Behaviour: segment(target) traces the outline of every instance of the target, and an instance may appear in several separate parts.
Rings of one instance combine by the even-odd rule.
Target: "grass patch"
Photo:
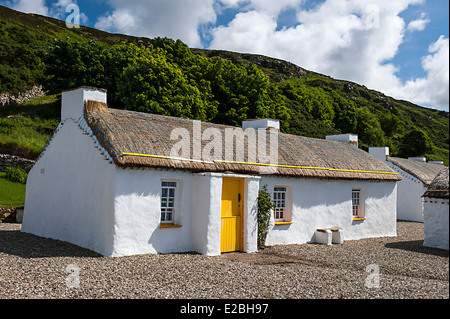
[[[26,185],[19,183],[12,182],[6,179],[6,173],[0,171],[0,208],[6,208],[19,207],[24,206],[25,201],[25,197]]]
[[[49,141],[59,123],[60,113],[60,97],[56,95],[52,95],[34,99],[16,106],[5,108],[0,111],[0,149],[7,153],[14,154],[28,158],[35,159],[43,150]],[[24,150],[19,155],[18,150]]]

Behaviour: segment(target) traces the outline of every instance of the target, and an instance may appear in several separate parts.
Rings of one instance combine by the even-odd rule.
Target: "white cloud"
[[[65,20],[65,19],[69,13],[66,12],[66,7],[71,4],[77,4],[77,0],[58,0],[48,6],[45,3],[47,2],[44,0],[13,0],[10,4],[12,9],[26,13],[33,13],[52,17],[58,19]],[[82,24],[87,24],[89,18],[82,12],[80,12],[80,20]]]
[[[422,31],[424,30],[426,26],[430,21],[428,18],[424,18],[426,17],[426,13],[422,13],[420,19],[414,20],[409,23],[407,27],[407,31]]]
[[[293,8],[296,8],[306,0],[276,0],[278,1],[270,0],[219,0],[218,3],[220,8],[239,8],[243,11],[255,10],[270,15],[268,16],[276,17],[281,11]]]
[[[301,1],[278,1],[279,5],[268,10],[256,5],[255,0],[246,5],[248,10],[240,13],[226,26],[219,26],[210,31],[212,39],[210,48],[262,54],[290,61],[307,69],[359,83],[397,98],[404,98],[413,102],[444,107],[446,99],[448,109],[448,62],[444,63],[441,57],[445,50],[440,44],[432,54],[424,60],[423,66],[429,75],[423,79],[423,90],[435,80],[444,85],[447,78],[447,86],[432,95],[440,95],[440,99],[422,93],[422,97],[428,96],[428,100],[421,99],[406,88],[413,84],[404,84],[396,75],[397,67],[390,62],[396,55],[400,46],[403,42],[407,26],[399,14],[413,4],[421,4],[423,0],[378,0],[375,6],[373,0],[351,0],[341,1],[327,0],[316,7],[308,10],[301,7]],[[298,24],[292,27],[277,30],[277,15],[289,5],[296,6]],[[410,23],[409,31],[418,30],[425,27],[428,22],[424,14],[415,22]],[[447,69],[439,72],[434,68],[438,59]],[[226,0],[230,4],[239,5],[240,1]],[[416,86],[422,81],[418,80]]]
[[[425,105],[433,105],[449,111],[449,39],[441,36],[437,41],[430,45],[429,49],[430,55],[428,55],[422,59],[422,64],[423,68],[427,73],[426,77],[416,79],[408,81],[405,85],[402,92],[398,92],[400,96],[403,92],[403,98],[404,97]]]
[[[388,95],[424,105],[448,109],[449,95],[448,38],[442,37],[430,46],[429,53],[422,61],[422,66],[426,74],[423,78],[414,78],[404,83],[397,75],[399,69],[392,61],[408,33],[424,30],[431,21],[424,12],[416,19],[406,24],[399,14],[412,5],[423,4],[426,0],[323,0],[316,3],[315,7],[304,7],[309,3],[305,0],[152,0],[104,0],[110,5],[111,10],[98,18],[94,27],[108,31],[148,37],[165,36],[176,39],[180,39],[192,47],[202,47],[201,35],[211,40],[209,48],[262,54],[290,61],[305,68],[341,79],[350,80],[380,91]],[[44,0],[10,0],[11,7],[18,10],[52,16],[63,20],[67,15],[64,8],[77,0],[57,0],[47,6]],[[281,13],[288,9],[296,11],[297,24],[291,27],[284,27],[280,30],[277,22]],[[236,8],[239,12],[228,25],[213,27],[218,15],[228,8]],[[81,22],[86,23],[87,17],[81,12]]]
[[[58,19],[65,20],[72,12],[70,9],[67,13],[66,9],[69,5],[73,4],[77,5],[77,0],[58,0],[57,2],[53,3],[49,9],[49,15],[53,17]],[[89,19],[88,18],[82,11],[82,7],[80,7],[79,17],[80,19],[80,24],[87,24]]]
[[[95,27],[106,31],[117,32],[138,36],[154,37],[159,36],[180,39],[191,46],[201,46],[201,41],[200,36],[198,31],[201,26],[208,23],[214,23],[217,17],[214,8],[214,0],[154,0],[150,1],[134,0],[122,1],[124,0],[108,0],[109,5],[113,8],[112,11],[100,17],[96,23]]]
[[[43,15],[48,15],[49,12],[47,7],[45,4],[45,0],[13,0],[11,8],[15,10],[27,13],[33,13]]]

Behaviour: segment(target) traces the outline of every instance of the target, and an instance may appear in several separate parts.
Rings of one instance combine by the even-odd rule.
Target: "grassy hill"
[[[151,46],[161,48],[154,63],[161,63],[159,70],[168,70],[179,77],[190,92],[195,92],[207,107],[215,106],[218,113],[210,117],[212,121],[226,123],[230,110],[225,111],[226,104],[238,101],[250,101],[250,81],[248,91],[232,84],[232,80],[222,82],[215,87],[220,77],[214,67],[231,68],[223,61],[230,61],[237,67],[234,76],[243,73],[241,79],[262,78],[248,66],[255,65],[267,79],[267,83],[259,94],[270,97],[259,101],[261,109],[266,107],[265,103],[282,104],[286,111],[282,118],[284,132],[305,136],[323,138],[328,134],[355,133],[360,136],[361,147],[365,149],[370,146],[389,146],[394,156],[426,156],[432,160],[443,160],[448,166],[449,160],[449,113],[421,107],[406,101],[400,101],[355,83],[334,79],[328,76],[309,71],[288,62],[263,56],[223,51],[188,49],[178,42],[139,38],[109,33],[90,28],[67,29],[63,21],[32,14],[25,14],[0,6],[0,93],[8,92],[17,93],[40,83],[46,78],[45,57],[51,49],[55,39],[68,39],[84,43],[93,40],[103,48],[109,48],[121,43],[134,43],[140,46]],[[34,158],[42,151],[59,121],[60,95],[54,94],[16,106],[0,109],[0,152],[4,152]],[[246,114],[238,114],[235,119],[245,118]],[[250,117],[254,114],[249,111],[246,115]],[[223,97],[226,93],[233,98]]]

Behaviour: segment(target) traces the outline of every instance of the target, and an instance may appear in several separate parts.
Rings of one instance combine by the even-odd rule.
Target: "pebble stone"
[[[144,299],[150,298],[165,299],[173,298],[204,299],[337,299],[341,298],[358,299],[388,298],[425,299],[449,299],[449,256],[448,251],[423,247],[423,223],[398,222],[398,237],[393,237],[347,241],[342,245],[327,246],[315,244],[276,246],[268,247],[255,254],[232,253],[214,257],[209,257],[194,253],[146,255],[116,258],[103,257],[91,251],[63,242],[38,237],[20,232],[21,224],[0,224],[0,299]]]

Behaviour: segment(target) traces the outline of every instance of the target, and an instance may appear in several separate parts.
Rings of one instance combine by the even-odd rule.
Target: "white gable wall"
[[[395,165],[389,162],[385,163],[392,168],[396,172],[400,174],[402,178],[402,180],[398,182],[398,200],[397,205],[398,215],[398,219],[402,220],[420,222],[424,222],[423,211],[423,206],[422,195],[426,192],[427,188],[421,181],[412,175],[404,171]]]
[[[44,237],[70,242],[97,252],[107,256],[112,250],[113,208],[114,165],[101,154],[101,150],[97,148],[93,138],[83,132],[75,121],[69,119],[62,123],[44,152],[29,173],[26,190],[26,199],[22,231]]]
[[[275,186],[286,186],[290,188],[291,198],[289,206],[291,210],[291,225],[275,225],[272,219],[269,235],[265,244],[271,245],[288,244],[301,244],[315,241],[314,235],[316,229],[322,228],[339,227],[343,228],[344,240],[354,240],[375,237],[396,236],[396,208],[397,188],[395,182],[378,182],[307,179],[295,179],[272,177],[262,177],[261,185],[268,185],[268,191],[272,193]],[[352,211],[352,188],[360,188],[364,190],[366,220],[358,221],[353,220]]]
[[[424,200],[424,234],[425,232],[424,246],[449,250],[449,199],[429,198],[425,197]]]
[[[423,205],[421,197],[427,189],[421,181],[412,175],[387,160],[389,153],[389,148],[385,147],[374,147],[369,149],[369,153],[386,164],[394,171],[400,174],[402,180],[398,182],[397,209],[397,219],[402,220],[420,222],[424,222],[423,211]],[[424,162],[427,159],[422,158]]]

